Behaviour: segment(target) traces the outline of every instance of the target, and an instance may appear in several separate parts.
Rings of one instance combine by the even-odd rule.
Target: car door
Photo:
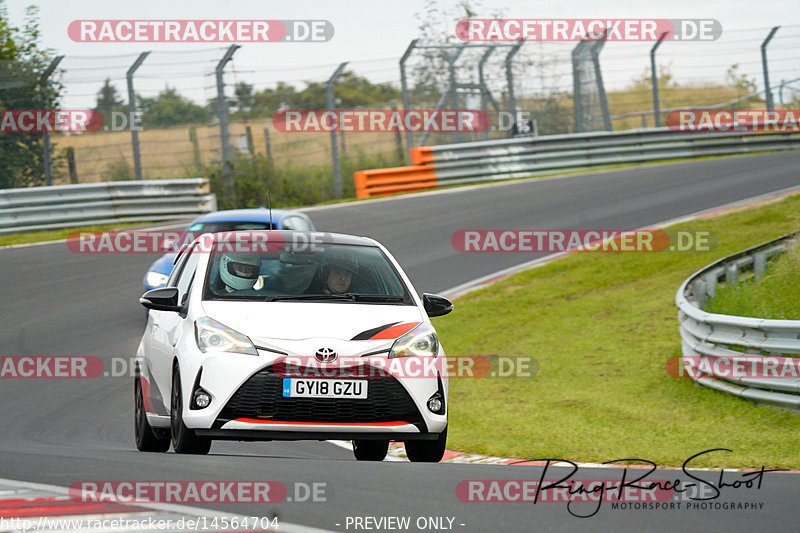
[[[159,389],[166,394],[171,388],[172,364],[174,353],[174,348],[178,341],[185,317],[181,313],[166,311],[151,311],[152,318],[151,363]],[[178,288],[178,301],[181,305],[185,304],[200,257],[201,252],[196,251],[196,245],[187,249],[169,280],[167,286]],[[168,407],[168,396],[164,396]]]

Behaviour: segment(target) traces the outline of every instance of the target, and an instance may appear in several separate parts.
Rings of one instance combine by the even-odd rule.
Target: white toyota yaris
[[[176,453],[208,453],[212,440],[352,439],[355,457],[360,460],[384,460],[390,441],[403,441],[410,461],[438,462],[444,454],[447,432],[447,400],[448,382],[446,357],[428,317],[444,315],[454,308],[447,299],[426,293],[420,298],[397,262],[384,247],[372,239],[324,233],[277,231],[251,231],[201,235],[180,253],[166,287],[147,291],[139,301],[151,311],[136,357],[135,402],[135,436],[138,450],[166,452],[171,442]]]

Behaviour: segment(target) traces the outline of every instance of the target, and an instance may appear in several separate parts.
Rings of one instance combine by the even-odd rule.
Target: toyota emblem
[[[319,362],[326,363],[330,363],[336,360],[337,354],[333,349],[329,348],[320,348],[315,352],[315,357]]]

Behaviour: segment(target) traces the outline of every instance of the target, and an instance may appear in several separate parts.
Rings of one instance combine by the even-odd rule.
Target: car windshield
[[[206,222],[196,223],[187,228],[187,232],[193,232],[197,235],[204,233],[224,232],[246,230],[267,230],[271,229],[269,222],[255,222],[233,221],[217,221],[215,222]]]
[[[310,301],[413,305],[413,301],[398,273],[383,252],[378,247],[338,244],[314,245],[313,250],[294,251],[287,249],[270,253],[251,253],[213,252],[207,273],[204,294],[204,300],[239,300],[269,302],[284,301]]]
[[[272,227],[269,222],[229,221],[215,221],[211,222],[198,222],[193,224],[183,231],[179,239],[173,242],[168,242],[166,250],[174,252],[179,251],[182,245],[192,242],[195,238],[204,233],[213,233],[239,231],[254,231],[275,229],[273,223]]]

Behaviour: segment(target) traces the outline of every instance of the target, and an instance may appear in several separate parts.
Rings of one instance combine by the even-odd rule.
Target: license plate
[[[283,381],[282,393],[283,397],[335,398],[362,399],[367,399],[368,382],[364,380],[330,379],[316,379],[284,378]]]

